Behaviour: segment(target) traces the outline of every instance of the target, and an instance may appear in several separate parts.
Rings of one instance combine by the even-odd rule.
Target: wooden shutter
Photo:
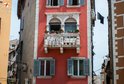
[[[34,73],[33,73],[35,77],[38,76],[40,76],[40,71],[41,65],[40,67],[41,64],[39,60],[35,59],[34,62]]]
[[[64,0],[59,0],[60,7],[61,6],[65,5],[64,4]]]
[[[67,64],[67,71],[68,75],[73,75],[73,60],[72,59],[68,59]]]
[[[50,75],[55,75],[55,60],[53,59],[51,60],[50,61]]]
[[[73,1],[72,0],[68,0],[68,5],[72,5]]]
[[[51,0],[46,0],[46,4],[47,6],[51,6]]]
[[[84,5],[85,4],[85,0],[80,0],[80,5]]]
[[[90,70],[89,65],[89,59],[84,59],[83,62],[83,75],[85,76],[89,76],[90,71],[88,70]]]

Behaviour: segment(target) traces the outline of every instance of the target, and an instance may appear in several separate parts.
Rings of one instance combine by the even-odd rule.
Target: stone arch
[[[57,18],[53,18],[48,22],[51,23],[60,23],[61,25],[61,20],[60,20]]]

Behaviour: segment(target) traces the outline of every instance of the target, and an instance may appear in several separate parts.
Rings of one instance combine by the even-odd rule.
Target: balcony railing
[[[54,33],[56,34],[53,33],[51,34],[45,34],[44,41],[45,52],[47,53],[47,51],[48,53],[47,48],[60,48],[60,52],[63,53],[63,48],[77,48],[77,49],[79,53],[80,43],[80,38],[79,33],[62,33],[58,34]]]

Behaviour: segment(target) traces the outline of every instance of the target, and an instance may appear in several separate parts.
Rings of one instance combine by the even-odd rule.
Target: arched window
[[[59,19],[55,18],[51,19],[49,23],[49,26],[50,30],[49,28],[50,32],[50,33],[57,32],[59,32],[61,29],[61,21]]]
[[[68,18],[65,22],[65,32],[72,33],[76,32],[77,28],[77,23],[75,19],[73,18]]]

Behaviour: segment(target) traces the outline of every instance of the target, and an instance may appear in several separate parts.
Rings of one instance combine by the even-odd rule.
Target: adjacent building
[[[21,24],[20,22],[19,43],[17,51],[18,52],[17,59],[18,62],[17,67],[17,83],[20,84],[28,84],[26,83],[31,82],[33,84],[32,82],[33,78],[33,66],[34,62],[33,64],[34,54],[38,51],[34,51],[34,49],[36,49],[35,43],[37,43],[35,39],[38,37],[36,36],[35,35],[39,32],[36,32],[35,25],[38,22],[35,22],[36,8],[36,1],[38,0],[18,0],[18,6],[17,15],[20,20]]]
[[[100,74],[101,76],[101,84],[112,84],[112,71],[110,69],[110,58],[106,58],[105,60],[104,58],[104,61],[102,65]]]
[[[9,44],[9,53],[8,66],[8,84],[12,84],[16,83],[16,79],[17,69],[17,64],[18,62],[16,60],[17,55],[18,41],[17,39],[13,39],[15,40],[11,40]]]
[[[47,84],[92,84],[92,46],[93,48],[92,41],[92,27],[94,26],[95,16],[95,4],[94,0],[40,0],[18,0],[18,14],[17,12],[18,17],[21,21],[20,31],[19,48],[19,54],[17,58],[20,63],[24,63],[26,66],[26,70],[18,69],[18,73],[17,75],[19,84],[42,84],[40,83]],[[19,69],[19,64],[17,66]]]
[[[108,23],[109,39],[109,50],[110,64],[107,66],[111,67],[106,70],[108,71],[107,74],[110,74],[109,75],[110,79],[109,77],[110,81],[109,79],[110,82],[106,84],[122,84],[124,79],[123,77],[124,73],[124,0],[108,0],[109,15],[108,16]],[[111,74],[108,73],[113,73]]]
[[[10,29],[10,25],[11,21],[10,23],[11,19],[11,0],[0,0],[0,83],[2,84],[6,84],[7,80],[7,75],[8,61],[9,46],[9,41]]]

